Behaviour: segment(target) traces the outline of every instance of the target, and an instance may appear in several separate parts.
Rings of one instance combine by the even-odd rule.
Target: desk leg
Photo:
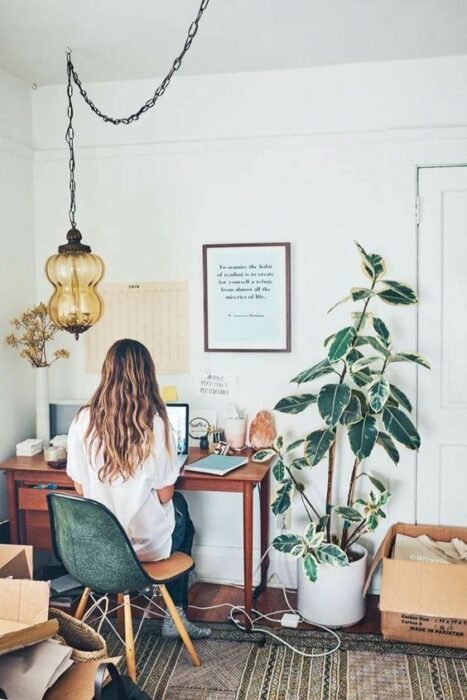
[[[269,531],[270,489],[269,472],[267,472],[260,485],[260,523],[261,529],[260,540],[260,548],[262,561],[261,568],[261,573],[260,592],[264,591],[267,586],[267,577],[269,562],[269,555],[264,557],[269,545]]]
[[[13,544],[19,544],[18,507],[16,485],[15,476],[13,472],[9,471],[7,474],[7,486],[8,508],[9,519],[10,537],[10,542]]]
[[[250,618],[253,604],[253,497],[254,483],[245,481],[243,485],[243,537],[244,559],[244,603],[246,613]],[[251,630],[251,622],[245,615],[245,626],[247,630]]]

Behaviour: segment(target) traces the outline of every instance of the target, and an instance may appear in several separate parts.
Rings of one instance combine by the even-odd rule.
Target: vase
[[[47,447],[50,439],[49,395],[48,373],[49,367],[38,367],[34,369],[36,377],[36,438],[43,440],[43,447]]]
[[[357,623],[365,616],[366,604],[363,592],[366,576],[368,556],[367,550],[360,545],[354,545],[351,550],[356,554],[360,554],[360,558],[353,561],[347,566],[341,567],[335,567],[328,564],[318,564],[318,574],[316,582],[312,582],[307,578],[301,561],[298,559],[298,593],[297,606],[300,613],[308,622],[320,624],[329,627],[349,626]]]

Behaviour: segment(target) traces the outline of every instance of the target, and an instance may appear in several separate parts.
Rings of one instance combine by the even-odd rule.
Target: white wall
[[[239,376],[237,401],[253,416],[257,410],[270,407],[289,390],[288,380],[298,372],[323,357],[322,339],[347,321],[349,310],[343,307],[328,317],[325,309],[362,280],[352,239],[385,256],[392,276],[416,285],[416,240],[414,219],[415,165],[429,157],[453,159],[466,145],[466,133],[458,127],[467,124],[467,57],[398,62],[248,74],[178,78],[154,111],[129,128],[102,124],[76,97],[77,221],[85,239],[107,261],[107,282],[188,280],[190,285],[191,331],[191,373],[162,380],[178,384],[181,398],[197,406],[223,407],[196,394],[200,372],[207,369],[232,372]],[[205,242],[288,241],[292,243],[292,353],[282,355],[203,353],[201,245]],[[67,227],[67,156],[63,145],[66,111],[64,87],[42,87],[34,94],[35,202],[38,290],[43,299],[50,293],[42,271],[44,260],[64,238]],[[198,533],[197,558],[201,576],[215,580],[241,580],[241,508],[239,497],[217,494],[189,494]],[[415,455],[405,453],[396,471],[380,451],[370,460],[377,473],[388,480],[395,497],[389,508],[389,521],[415,519]],[[55,399],[86,398],[95,387],[99,377],[84,373],[83,342],[69,341],[72,359],[53,368],[51,393]],[[88,91],[103,110],[115,115],[127,113],[147,99],[155,87],[151,80],[128,83],[93,84]],[[380,313],[390,322],[405,351],[416,347],[416,310],[397,310],[386,307]],[[320,423],[311,413],[295,419],[278,416],[279,430],[297,434]],[[274,557],[273,567],[286,581],[294,581],[293,567],[283,558]],[[415,396],[415,375],[410,369],[398,367],[397,372],[410,395]],[[310,473],[312,494],[324,480],[324,463]]]
[[[31,88],[4,71],[0,70],[0,186],[0,238],[1,244],[0,267],[0,397],[0,424],[1,428],[0,449],[0,460],[10,457],[14,452],[15,443],[33,434],[34,418],[34,372],[17,353],[6,345],[3,338],[12,331],[8,321],[35,302],[36,278],[35,271],[33,217],[33,169],[31,145]],[[7,516],[7,506],[4,474],[0,475],[0,521]]]

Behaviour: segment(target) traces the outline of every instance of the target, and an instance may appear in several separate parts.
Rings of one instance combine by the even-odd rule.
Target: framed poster
[[[291,346],[290,283],[290,243],[259,243],[255,244],[209,244],[203,246],[204,306],[204,351],[271,352],[290,352]]]

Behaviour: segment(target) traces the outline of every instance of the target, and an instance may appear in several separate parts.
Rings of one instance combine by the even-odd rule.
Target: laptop
[[[189,405],[184,403],[166,403],[168,418],[174,435],[177,452],[177,465],[180,470],[187,460],[188,456],[188,450],[189,436],[188,432],[189,424]]]

